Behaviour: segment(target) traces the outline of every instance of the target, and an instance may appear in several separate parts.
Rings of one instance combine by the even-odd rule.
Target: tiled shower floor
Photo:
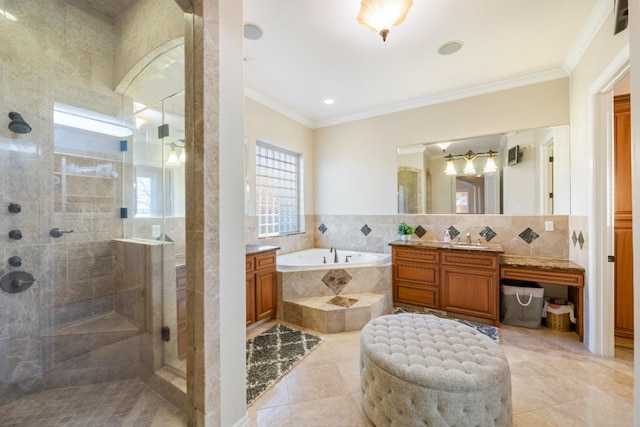
[[[106,383],[49,390],[34,394],[0,407],[0,426],[31,427],[39,426],[90,427],[106,426],[115,427],[127,426],[180,427],[185,426],[181,412],[140,380],[127,380]]]

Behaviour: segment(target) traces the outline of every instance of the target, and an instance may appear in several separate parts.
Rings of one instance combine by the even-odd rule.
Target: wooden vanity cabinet
[[[440,305],[440,278],[439,255],[438,250],[429,250],[400,247],[394,247],[392,251],[393,275],[393,295],[394,301],[438,309]]]
[[[499,286],[500,254],[496,252],[482,252],[466,250],[435,249],[397,245],[392,247],[393,279],[393,301],[487,319],[497,325],[499,320]]]
[[[441,266],[443,297],[441,308],[445,311],[488,319],[492,321],[497,325],[499,317],[499,253],[485,253],[454,251],[442,251],[441,256]]]
[[[249,255],[246,256],[246,325],[248,326],[258,321],[275,315],[276,311],[276,254],[275,250],[267,252]]]

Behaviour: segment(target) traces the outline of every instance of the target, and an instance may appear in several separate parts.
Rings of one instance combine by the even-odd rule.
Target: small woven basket
[[[550,312],[546,312],[546,326],[550,329],[558,331],[566,332],[570,331],[570,325],[571,325],[569,313],[557,314]]]

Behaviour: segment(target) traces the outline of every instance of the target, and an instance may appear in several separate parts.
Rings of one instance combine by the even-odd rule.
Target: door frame
[[[614,295],[614,264],[607,261],[607,257],[614,254],[613,229],[613,186],[614,182],[613,171],[613,88],[630,70],[630,49],[628,43],[589,88],[589,115],[592,119],[590,132],[593,164],[593,195],[590,204],[592,220],[589,225],[589,234],[594,247],[589,251],[588,296],[588,323],[589,337],[588,344],[589,350],[596,354],[606,356],[614,356],[615,341],[614,336],[615,325],[614,312],[615,308]]]

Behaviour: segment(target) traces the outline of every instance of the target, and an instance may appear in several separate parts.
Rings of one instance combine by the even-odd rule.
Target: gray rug
[[[277,324],[246,342],[246,366],[247,376],[246,380],[247,396],[247,405],[253,403],[258,397],[272,386],[284,375],[288,372],[303,358],[313,350],[322,342],[323,338],[291,328],[281,324]]]
[[[498,328],[494,326],[456,318],[446,317],[448,319],[453,320],[471,327],[486,335],[492,339],[497,343],[499,343]],[[405,313],[424,314],[433,314],[431,313],[427,313],[403,307],[397,307],[393,312],[393,314]]]

